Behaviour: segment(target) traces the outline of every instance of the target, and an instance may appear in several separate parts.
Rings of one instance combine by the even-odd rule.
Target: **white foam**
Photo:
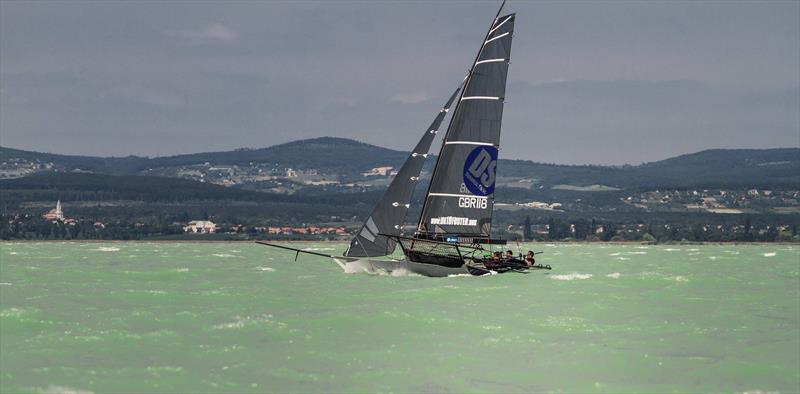
[[[550,277],[555,280],[562,280],[566,281],[579,280],[583,280],[591,278],[594,275],[590,274],[584,274],[580,273],[574,272],[573,273],[561,275],[551,275]]]
[[[95,251],[108,252],[115,252],[120,250],[120,248],[116,247],[100,247],[96,249],[94,249]]]
[[[63,386],[54,385],[50,384],[47,388],[37,390],[39,394],[93,394],[93,392],[91,391],[79,389]]]
[[[4,282],[0,282],[0,285],[5,286],[11,286],[12,284],[13,283]]]
[[[626,254],[633,255],[645,255],[648,253],[646,252],[641,251],[638,251],[634,252],[629,252]]]
[[[776,256],[776,252],[767,252],[769,253],[764,253],[763,256],[766,257],[772,257]]]
[[[617,260],[626,261],[631,259],[626,257],[621,257],[622,256],[614,258]]]
[[[216,253],[218,254],[213,254],[211,255],[217,257],[222,258],[238,258],[241,256],[237,256],[232,254]]]
[[[619,279],[621,274],[618,272],[614,272],[616,273],[613,273],[606,275],[607,277],[615,279]]]
[[[17,255],[18,253],[19,252],[15,252],[13,251],[8,253],[11,255]]]
[[[187,272],[190,270],[187,268],[178,268],[176,271],[180,273]]]
[[[254,316],[247,316],[243,317],[238,315],[234,317],[234,321],[215,325],[211,328],[216,329],[240,329],[247,325],[263,323],[268,323],[272,321],[273,316],[270,314],[264,314],[266,315]],[[282,323],[278,323],[279,326],[285,325]]]
[[[610,256],[618,256],[622,254],[619,252],[615,252],[617,253],[612,253],[608,255]]]
[[[274,272],[275,270],[275,269],[270,267],[266,267],[259,266],[257,267],[254,268],[261,271],[271,272]]]
[[[675,251],[681,251],[681,249],[675,248],[666,248],[662,250],[672,252]]]
[[[673,280],[677,282],[688,282],[689,280],[689,279],[683,276],[674,276],[676,277],[671,277],[667,279]]]

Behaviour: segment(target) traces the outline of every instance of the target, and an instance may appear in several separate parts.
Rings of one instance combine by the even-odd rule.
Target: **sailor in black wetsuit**
[[[525,261],[528,266],[534,266],[535,264],[535,260],[534,255],[536,254],[532,251],[528,251],[528,252],[525,258]]]
[[[518,259],[514,258],[513,251],[511,250],[507,250],[504,259],[503,263],[507,266],[510,267],[521,268],[525,268],[528,266],[526,262]]]

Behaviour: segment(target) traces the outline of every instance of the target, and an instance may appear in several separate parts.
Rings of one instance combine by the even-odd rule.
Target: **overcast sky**
[[[243,2],[179,1],[28,2],[0,0],[0,146],[68,154],[150,156],[268,146],[299,139],[326,136],[347,137],[390,148],[410,150],[467,70],[500,2],[375,2],[357,1]],[[506,11],[518,12],[501,140],[501,156],[546,162],[616,164],[652,161],[709,148],[800,147],[800,1],[714,2],[593,1],[527,2],[510,0]]]

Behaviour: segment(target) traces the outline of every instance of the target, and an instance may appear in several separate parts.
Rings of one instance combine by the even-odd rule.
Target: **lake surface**
[[[483,277],[422,278],[345,274],[328,259],[305,255],[295,262],[293,253],[248,243],[158,243],[136,242],[82,243],[0,243],[0,391],[5,392],[259,392],[263,391],[340,392],[528,392],[543,391],[566,392],[800,392],[800,245],[662,245],[536,244],[523,247],[546,252],[537,261],[554,266],[553,271]],[[324,253],[339,254],[346,244],[299,244]]]

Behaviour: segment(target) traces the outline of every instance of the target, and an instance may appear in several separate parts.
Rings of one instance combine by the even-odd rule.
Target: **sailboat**
[[[290,250],[329,257],[347,272],[395,272],[402,271],[434,277],[462,274],[485,275],[507,272],[526,272],[532,269],[551,269],[547,266],[526,263],[523,259],[495,257],[486,246],[507,244],[505,240],[491,238],[492,216],[501,125],[515,19],[515,14],[501,15],[505,2],[503,1],[465,78],[439,111],[349,245],[343,256],[332,256],[264,242],[258,243]],[[454,104],[453,113],[441,146],[415,233],[409,236],[403,234],[404,222],[426,158],[440,126]],[[398,245],[402,250],[403,258],[389,259]]]

